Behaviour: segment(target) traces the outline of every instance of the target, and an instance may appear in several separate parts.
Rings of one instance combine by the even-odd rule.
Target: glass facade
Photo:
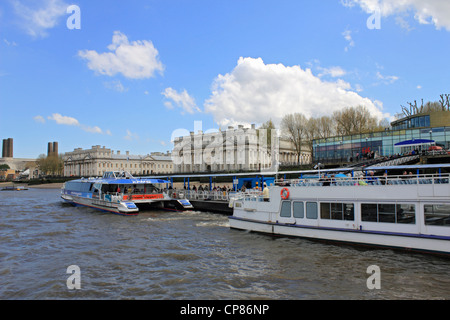
[[[424,116],[419,116],[406,119],[400,121],[393,124],[392,127],[393,130],[409,129],[413,128],[417,128],[430,127],[430,116],[428,115],[422,115]]]
[[[408,140],[419,139],[433,140],[437,145],[446,149],[450,149],[450,127],[437,127],[433,128],[429,127],[427,128],[417,128],[394,130],[386,130],[386,131],[334,137],[319,139],[313,141],[313,152],[314,162],[340,161],[347,162],[355,160],[359,157],[372,153],[381,156],[390,156],[402,153],[401,148],[395,146],[397,143]],[[416,117],[415,119],[426,117]],[[423,120],[418,119],[419,123]]]

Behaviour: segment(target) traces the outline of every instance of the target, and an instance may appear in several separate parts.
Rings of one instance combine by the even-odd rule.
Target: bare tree
[[[272,142],[274,138],[276,138],[277,137],[271,135],[276,135],[276,128],[272,120],[268,120],[268,121],[264,123],[259,127],[257,131],[257,136],[259,140],[261,135],[265,135],[265,140],[267,141],[263,141],[266,143],[266,151],[269,156],[272,156]]]
[[[64,167],[64,163],[62,155],[53,155],[47,156],[44,154],[40,154],[36,162],[38,166],[40,171],[47,175],[62,175]]]
[[[339,135],[348,135],[367,132],[373,131],[378,128],[379,123],[377,118],[371,115],[370,111],[364,106],[358,106],[356,107],[348,107],[344,109],[333,113],[333,118],[335,122],[336,133]]]
[[[441,97],[440,98],[439,102],[441,105],[442,111],[445,111],[450,110],[450,94],[443,94],[439,96]]]
[[[297,157],[297,162],[300,162],[302,147],[305,142],[307,138],[307,124],[308,120],[303,114],[299,113],[295,113],[293,114],[289,114],[285,115],[281,121],[281,130],[284,135],[290,140],[294,147]]]
[[[424,104],[424,100],[421,99],[422,102],[421,107],[418,107],[416,99],[414,103],[408,102],[409,108],[401,105],[402,111],[403,116],[407,117],[415,115],[426,112],[441,111],[450,111],[450,94],[440,94],[440,100],[435,102],[430,101]]]

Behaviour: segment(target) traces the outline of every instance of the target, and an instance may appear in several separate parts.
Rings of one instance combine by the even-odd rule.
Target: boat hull
[[[134,203],[108,203],[104,201],[96,201],[92,199],[73,196],[62,195],[61,197],[65,202],[75,206],[87,207],[102,211],[103,212],[113,213],[118,215],[129,216],[135,216],[139,214],[139,210]]]
[[[255,220],[231,217],[229,219],[230,228],[266,234],[276,236],[281,236],[303,238],[313,240],[347,244],[378,248],[387,248],[408,251],[412,251],[450,256],[450,238],[423,235],[407,234],[366,230],[355,230],[332,228],[327,228],[285,224],[276,222],[264,222]]]

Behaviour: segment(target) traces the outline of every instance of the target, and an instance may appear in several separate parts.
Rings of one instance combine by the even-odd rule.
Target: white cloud
[[[400,78],[397,76],[386,76],[382,75],[379,71],[376,74],[377,79],[378,79],[382,81],[386,84],[391,84],[397,81]]]
[[[55,121],[58,125],[62,125],[75,126],[79,127],[84,131],[91,133],[98,134],[104,134],[111,135],[111,133],[108,129],[105,133],[100,127],[96,126],[92,127],[82,124],[75,118],[67,116],[64,116],[58,113],[55,113],[50,116],[46,117],[50,120]],[[41,116],[37,116],[33,118],[37,122],[45,123],[45,119]]]
[[[127,132],[126,136],[124,136],[124,139],[130,141],[135,140],[139,140],[139,138],[138,134],[134,133],[133,133],[129,130],[127,128],[126,132]]]
[[[48,30],[55,27],[66,13],[67,8],[69,5],[61,0],[50,0],[28,1],[10,0],[16,13],[20,17],[19,25],[30,35],[34,37],[46,37],[48,34]],[[24,4],[26,1],[27,5]]]
[[[170,88],[166,88],[162,94],[168,99],[172,100],[174,102],[168,101],[164,103],[167,108],[172,109],[174,108],[174,104],[185,112],[192,114],[196,112],[202,112],[197,106],[195,102],[194,98],[189,95],[185,89],[180,93],[175,90],[176,89]]]
[[[344,38],[348,43],[348,44],[345,48],[346,53],[350,48],[355,46],[355,43],[352,37],[352,31],[348,30],[347,30],[342,33],[342,34],[344,37]]]
[[[87,60],[89,69],[104,75],[113,76],[117,74],[121,74],[127,78],[134,79],[144,79],[153,77],[156,71],[163,73],[164,67],[158,58],[158,50],[154,47],[152,42],[147,40],[129,42],[128,37],[119,31],[115,31],[113,37],[112,44],[107,47],[112,52],[98,53],[93,50],[82,50],[77,53],[80,57]]]
[[[306,117],[330,115],[335,111],[346,107],[362,105],[367,107],[373,115],[381,119],[385,116],[381,110],[383,106],[380,102],[361,97],[358,93],[351,91],[351,85],[343,80],[339,80],[335,82],[327,82],[312,74],[310,69],[303,70],[300,66],[287,67],[281,64],[265,64],[262,59],[246,58],[240,57],[236,67],[230,73],[223,75],[218,75],[213,84],[211,97],[205,103],[205,112],[212,114],[216,122],[223,126],[239,124],[262,123],[270,119],[278,123],[284,115],[296,112],[303,113]]]
[[[398,15],[400,16],[395,17],[395,22],[403,29],[409,32],[410,30],[411,32],[414,28],[410,26],[409,22],[402,16]]]
[[[347,73],[342,67],[336,66],[335,66],[328,68],[318,67],[321,72],[318,76],[321,77],[325,75],[326,77],[326,75],[330,76],[334,78],[341,77],[347,74]]]
[[[363,90],[362,86],[360,84],[356,84],[354,87],[354,90],[357,92],[362,92]]]
[[[46,122],[44,118],[45,117],[40,116],[42,115],[38,115],[34,117],[33,116],[34,121],[40,123],[44,123]]]
[[[4,43],[8,46],[12,46],[13,47],[17,46],[17,43],[14,41],[10,42],[9,40],[5,39],[3,39]]]
[[[115,90],[115,91],[123,93],[128,91],[128,88],[125,88],[121,82],[122,81],[116,80],[115,81],[105,82],[104,81],[104,86],[108,89]]]
[[[85,131],[90,133],[103,134],[103,130],[97,126],[92,127],[86,126],[85,127],[84,125],[80,127]]]
[[[351,7],[358,4],[366,13],[372,13],[379,11],[383,17],[413,12],[414,14],[414,18],[421,24],[433,24],[438,29],[444,28],[450,32],[450,1],[446,0],[378,0],[341,0],[341,2],[344,6]]]
[[[48,117],[49,120],[52,120],[56,122],[57,124],[62,125],[79,126],[80,124],[78,120],[72,117],[64,116],[60,115],[62,114],[55,113]]]

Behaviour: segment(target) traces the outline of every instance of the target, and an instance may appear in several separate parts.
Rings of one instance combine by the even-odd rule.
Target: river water
[[[212,213],[190,212],[144,211],[134,217],[125,217],[96,211],[88,208],[73,207],[60,203],[59,190],[32,189],[19,192],[0,192],[0,299],[15,300],[67,299],[112,300],[122,299],[159,300],[240,300],[381,299],[450,299],[450,260],[432,256],[325,244],[299,239],[277,238],[229,229],[227,216]],[[379,289],[368,289],[367,280],[371,275],[366,269],[374,265],[379,267]],[[67,281],[73,271],[68,272],[67,268],[74,265],[79,267],[78,279],[80,289],[69,289]]]

